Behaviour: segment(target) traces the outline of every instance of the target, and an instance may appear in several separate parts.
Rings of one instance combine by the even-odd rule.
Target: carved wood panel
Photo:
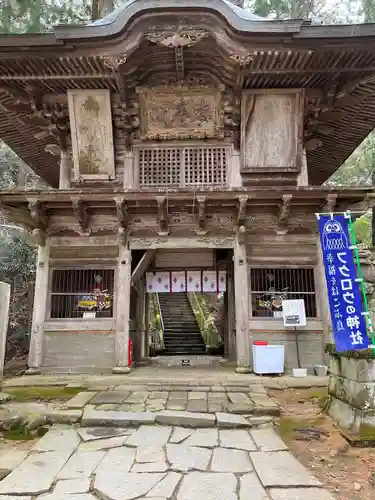
[[[191,87],[181,86],[147,88],[143,87],[136,88],[140,98],[140,113],[141,117],[140,132],[140,138],[144,140],[166,140],[185,139],[224,138],[224,117],[222,95],[222,89],[205,87]]]
[[[76,180],[106,180],[115,178],[115,167],[111,110],[110,90],[89,90],[68,90],[68,96],[73,154],[74,171]]]
[[[303,103],[301,90],[271,90],[267,91],[244,91],[242,97],[241,122],[241,139],[242,169],[246,171],[261,171],[265,172],[276,171],[300,171],[302,149],[301,140],[303,129]]]

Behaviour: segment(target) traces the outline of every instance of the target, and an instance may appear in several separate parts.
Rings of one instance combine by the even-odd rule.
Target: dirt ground
[[[282,416],[280,420],[279,429],[280,434],[299,460],[314,473],[337,500],[375,500],[375,448],[363,448],[351,447],[342,436],[331,419],[321,411],[327,399],[327,391],[323,389],[292,389],[285,391],[270,391],[271,395],[282,407]]]

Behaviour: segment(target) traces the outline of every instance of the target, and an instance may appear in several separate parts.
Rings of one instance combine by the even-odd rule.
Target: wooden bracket
[[[45,209],[43,205],[39,200],[35,199],[28,199],[28,205],[31,217],[35,224],[35,227],[39,229],[44,230],[47,228],[48,220],[47,214]]]
[[[128,206],[125,197],[119,196],[114,198],[116,205],[116,212],[118,227],[118,240],[121,245],[126,245],[128,240],[129,232],[128,210]]]
[[[287,226],[291,208],[292,195],[290,194],[286,194],[282,196],[282,202],[279,209],[278,221],[278,225],[282,227],[283,227]]]
[[[159,228],[158,235],[161,236],[167,236],[169,233],[168,209],[167,205],[167,201],[165,196],[157,196],[156,199],[158,207],[158,218]]]
[[[205,235],[207,234],[206,223],[206,207],[205,203],[206,201],[206,197],[204,196],[196,196],[198,207],[197,223],[196,234],[199,235]]]
[[[325,201],[322,206],[322,209],[323,213],[333,213],[335,209],[337,202],[337,198],[338,196],[339,195],[331,193],[333,194],[328,194]]]
[[[91,228],[89,228],[90,219],[90,215],[87,203],[79,198],[72,198],[72,206],[74,214],[80,228],[81,235],[91,235]]]
[[[46,236],[46,232],[38,228],[35,228],[32,232],[32,237],[36,245],[44,247],[45,246]]]
[[[245,224],[247,213],[247,208],[248,196],[246,195],[242,195],[238,197],[238,210],[237,223],[238,227],[239,227]]]

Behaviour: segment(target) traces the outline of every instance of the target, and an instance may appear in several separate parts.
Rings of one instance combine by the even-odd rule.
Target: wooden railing
[[[216,346],[219,336],[218,332],[214,324],[212,315],[210,311],[206,301],[203,295],[192,292],[187,294],[189,301],[196,318],[199,327],[205,342],[206,346]]]

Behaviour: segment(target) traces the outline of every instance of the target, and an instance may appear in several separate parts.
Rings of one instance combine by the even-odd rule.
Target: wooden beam
[[[114,198],[116,206],[116,212],[118,227],[118,237],[119,241],[122,245],[126,245],[129,234],[129,228],[128,205],[124,196],[115,196]]]
[[[291,208],[291,203],[293,195],[289,194],[282,196],[282,203],[279,208],[278,225],[282,227],[283,227],[287,226]]]
[[[46,232],[38,228],[36,228],[32,231],[32,235],[34,243],[38,246],[44,247],[45,246],[46,238]]]
[[[159,228],[158,235],[161,236],[167,236],[169,233],[168,209],[167,205],[167,201],[165,196],[156,196],[156,199],[158,207],[158,218]]]
[[[250,198],[246,195],[243,195],[238,197],[238,208],[237,223],[238,227],[242,226],[245,222],[247,214],[247,206],[248,198]]]
[[[197,221],[196,235],[205,235],[207,234],[206,223],[206,197],[204,196],[196,196],[198,208]]]
[[[90,219],[90,215],[87,203],[79,198],[71,197],[73,212],[80,228],[82,235],[91,235],[91,228],[89,228]]]
[[[150,250],[147,250],[143,256],[134,270],[131,277],[131,282],[132,286],[135,286],[139,281],[142,277],[151,263],[153,259],[156,252],[155,248]]]

